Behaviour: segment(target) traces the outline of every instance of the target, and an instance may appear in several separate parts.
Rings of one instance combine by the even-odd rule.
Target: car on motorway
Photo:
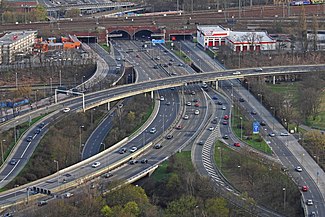
[[[187,106],[191,106],[193,104],[191,102],[187,102],[186,104]]]
[[[181,125],[177,125],[175,128],[175,129],[180,130],[182,129],[182,126]]]
[[[262,72],[264,70],[261,68],[257,68],[253,71],[258,72]]]
[[[313,200],[312,199],[308,199],[307,198],[306,203],[308,206],[312,206],[313,204]]]
[[[62,111],[65,113],[69,112],[71,109],[68,107],[64,108]]]
[[[224,125],[228,125],[228,123],[225,119],[222,123]]]
[[[196,99],[193,99],[193,102],[196,102],[194,103],[198,102],[198,99],[194,98]]]
[[[42,200],[38,202],[37,205],[39,206],[43,206],[48,204],[48,202],[44,200]]]
[[[164,101],[165,100],[164,96],[160,96],[160,101]]]
[[[218,122],[218,120],[216,116],[211,122],[213,124],[217,124]]]
[[[234,144],[235,147],[240,147],[240,143],[237,142],[235,143]]]
[[[158,144],[155,144],[154,147],[155,149],[159,149],[163,147],[162,146],[159,142]]]
[[[92,165],[93,168],[96,168],[100,166],[101,164],[101,163],[97,161],[98,162],[94,162]]]
[[[173,137],[173,135],[169,134],[166,136],[166,139],[172,139]]]
[[[104,174],[101,176],[104,178],[109,178],[113,176],[114,175],[110,172],[108,172]]]
[[[239,102],[244,102],[246,101],[242,98],[239,98]]]
[[[226,110],[226,107],[224,106],[223,105],[221,109],[223,110]]]
[[[158,69],[158,65],[154,65],[153,69],[154,67],[154,69]]]
[[[217,102],[218,105],[222,105],[223,103],[220,101]]]
[[[271,137],[275,137],[275,133],[274,132],[270,132],[272,133],[269,133],[270,138]]]
[[[198,143],[198,145],[204,145],[205,142],[202,140],[201,139]]]
[[[5,119],[7,118],[3,117],[1,118],[0,119],[0,123],[3,123],[7,120]]]
[[[218,96],[217,95],[213,95],[212,98],[214,100],[218,100]]]
[[[305,185],[301,187],[301,189],[303,192],[307,192],[308,190],[308,186]]]
[[[64,194],[65,199],[66,198],[69,198],[73,196],[74,194],[70,192],[68,192]]]
[[[198,107],[201,105],[199,103],[194,103],[196,104],[193,106]]]
[[[289,133],[285,132],[283,132],[279,134],[281,135],[279,136],[289,136]]]
[[[37,129],[33,132],[36,134],[39,134],[41,131],[41,129]]]
[[[213,125],[212,127],[211,125],[208,129],[209,131],[213,131],[214,129]]]
[[[229,120],[229,115],[224,115],[224,120]]]
[[[122,147],[119,151],[120,154],[124,154],[127,150],[125,147],[123,149]]]
[[[144,164],[148,163],[148,159],[144,158],[146,159],[142,159],[141,162],[143,164]]]
[[[298,166],[294,169],[298,172],[302,172],[303,171],[301,167],[299,166]]]
[[[235,75],[240,75],[242,73],[240,71],[236,71],[231,74]]]
[[[162,64],[164,65],[162,66],[167,68],[169,66],[166,64]]]
[[[226,133],[223,137],[223,139],[229,139],[229,137]]]
[[[156,128],[154,127],[150,129],[150,133],[153,134],[157,132]]]
[[[27,142],[31,142],[33,138],[33,136],[28,136],[26,139]]]
[[[138,160],[137,160],[133,159],[135,160],[130,160],[129,163],[130,164],[132,165],[138,163]]]
[[[197,93],[195,91],[191,91],[191,95],[195,95]]]
[[[253,115],[257,115],[257,112],[255,111],[251,111],[252,116]]]
[[[15,159],[10,159],[12,160],[8,163],[11,165],[16,165],[17,164],[17,160]]]
[[[183,119],[186,120],[190,119],[189,118],[189,116],[188,115],[184,115]]]
[[[171,102],[166,102],[167,107],[168,106],[171,105]]]
[[[45,123],[43,122],[39,124],[38,128],[42,129],[45,125]]]
[[[132,147],[128,150],[132,153],[135,153],[133,152],[137,151],[137,147],[135,146]]]
[[[266,123],[262,121],[260,123],[261,126],[266,126]]]
[[[312,217],[316,217],[316,212],[314,211],[312,211],[309,216]]]
[[[170,66],[174,65],[170,62],[167,64]]]
[[[194,113],[195,115],[199,115],[200,111],[199,113],[199,110],[195,110]]]

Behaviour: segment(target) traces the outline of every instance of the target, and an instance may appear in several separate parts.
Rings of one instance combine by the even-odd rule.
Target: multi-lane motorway
[[[265,74],[274,73],[285,73],[278,69],[273,71],[273,68],[264,68],[262,74],[261,72],[257,72],[253,69],[241,70],[241,75],[233,75],[233,71],[208,73],[200,75],[192,75],[176,76],[172,78],[166,78],[155,80],[153,82],[154,77],[151,78],[149,74],[147,79],[151,81],[141,82],[141,87],[136,84],[132,85],[128,85],[123,88],[112,88],[115,90],[108,90],[102,91],[96,94],[96,97],[93,98],[94,94],[90,94],[86,95],[87,104],[89,105],[89,101],[93,101],[90,103],[94,103],[94,98],[97,100],[102,100],[104,98],[112,97],[117,98],[117,93],[125,96],[125,92],[128,95],[136,90],[140,92],[145,92],[149,90],[157,90],[166,87],[180,86],[184,84],[193,81],[206,81],[210,80],[214,81],[218,79],[223,80],[236,77],[241,77],[245,75]],[[171,117],[171,120],[174,120],[177,114],[177,106],[179,109],[180,106],[176,96],[168,95],[168,98],[165,93],[165,101],[170,100],[170,105],[166,104],[162,107],[168,107],[176,109],[173,113],[168,110],[163,111],[160,117],[165,118],[164,114],[175,114],[175,116]],[[297,71],[311,69],[315,70],[317,68],[324,69],[324,66],[307,66],[301,69],[297,69],[297,67],[283,67],[279,69],[286,69],[286,71]],[[83,175],[87,173],[92,171],[92,168],[87,168],[91,166],[85,166],[85,171],[84,172],[80,170],[75,175],[73,171],[68,173],[72,179],[76,179],[79,175]],[[71,105],[72,111],[73,111],[80,107],[80,103],[80,99],[76,100],[72,100],[73,103],[79,101],[76,105]],[[51,183],[46,183],[45,188],[53,188],[56,186],[53,182]],[[110,161],[106,164],[114,162],[119,157],[109,156]],[[190,111],[189,109],[189,114],[195,117],[200,117],[194,115],[194,109],[192,107]],[[19,193],[15,192],[16,197],[24,195],[24,191]],[[148,66],[144,66],[142,67],[153,69],[154,65],[149,64]],[[143,144],[147,142],[146,136],[142,136]],[[199,108],[204,110],[203,100],[205,103],[205,99],[201,99],[202,107]],[[141,55],[140,57],[134,56],[131,58],[139,58],[140,60],[145,57]],[[170,71],[173,71],[183,67],[175,66],[175,68]],[[164,131],[164,124],[159,123],[158,125],[163,128],[162,131]],[[3,196],[4,201],[8,201],[8,194],[4,198]],[[166,68],[167,74],[171,74],[168,71],[169,67],[163,67]],[[169,61],[168,58],[164,57],[164,62]],[[163,51],[159,51],[163,53],[158,55],[164,56]],[[182,132],[177,131],[176,135]],[[172,92],[176,90],[167,90]],[[165,125],[168,127],[170,123]],[[204,113],[203,110],[200,114]],[[194,128],[197,129],[198,125]],[[202,61],[201,65],[204,65]],[[134,55],[139,55],[135,53]],[[137,93],[132,93],[133,95]],[[194,99],[189,99],[190,101]],[[100,159],[101,161],[104,159]],[[182,137],[181,135],[178,136]]]

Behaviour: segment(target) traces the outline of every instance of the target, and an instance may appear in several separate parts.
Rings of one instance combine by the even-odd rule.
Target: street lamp
[[[81,158],[81,153],[82,139],[82,130],[84,127],[84,125],[80,125],[82,126],[79,126],[79,142],[80,140],[79,148],[79,152]]]
[[[238,117],[240,118],[240,139],[243,140],[243,118],[242,117]]]
[[[4,157],[3,146],[3,142],[7,141],[6,140],[2,140],[1,143],[1,149],[2,159],[2,163],[4,163]]]
[[[57,183],[59,187],[59,162],[57,160],[53,160],[54,163],[56,163],[57,175]]]
[[[263,104],[262,101],[263,103],[262,98],[263,100],[263,95],[260,93],[258,93],[258,96],[260,96],[260,103]]]
[[[286,194],[286,190],[287,189],[283,188],[283,202],[284,212],[285,210],[285,206]]]

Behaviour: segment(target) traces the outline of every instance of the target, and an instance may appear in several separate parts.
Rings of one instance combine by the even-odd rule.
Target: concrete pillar
[[[151,99],[154,99],[154,93],[155,92],[151,91]]]
[[[273,84],[277,83],[276,82],[275,76],[273,76]]]
[[[218,90],[218,80],[216,80],[215,83],[215,90]]]
[[[110,102],[108,102],[107,105],[107,110],[110,110]]]

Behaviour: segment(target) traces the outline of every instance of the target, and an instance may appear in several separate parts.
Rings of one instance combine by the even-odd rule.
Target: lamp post
[[[243,118],[242,117],[238,117],[240,118],[240,140],[243,140]]]
[[[80,159],[81,157],[81,153],[82,139],[82,130],[84,127],[84,125],[80,125],[82,126],[79,126],[79,143],[80,141],[79,145],[79,149]]]
[[[1,149],[2,159],[2,163],[4,163],[4,157],[3,146],[3,142],[7,141],[6,140],[2,140],[1,143]]]
[[[57,160],[53,160],[54,163],[56,163],[57,177],[57,183],[59,187],[59,162]]]
[[[263,102],[262,104],[263,100],[263,95],[260,93],[258,93],[258,96],[260,96],[260,102],[263,106]]]
[[[286,190],[283,186],[283,206],[285,212],[285,206],[286,194]]]

